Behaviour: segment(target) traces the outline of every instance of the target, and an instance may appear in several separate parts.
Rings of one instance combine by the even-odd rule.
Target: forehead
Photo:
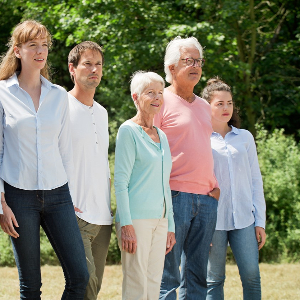
[[[35,42],[44,41],[42,42],[46,41],[46,43],[48,39],[47,36],[37,36],[39,37],[35,37],[31,39],[30,39],[26,42],[24,43]]]
[[[232,96],[230,92],[226,91],[215,91],[213,94],[213,99],[216,101],[232,101]]]
[[[163,90],[163,86],[161,82],[155,81],[152,82],[148,85],[145,87],[144,91],[150,90],[154,89],[152,90]]]
[[[181,57],[185,58],[189,57],[196,58],[200,58],[200,54],[198,49],[194,47],[183,47],[180,49]]]
[[[102,57],[99,51],[95,50],[88,49],[86,50],[85,51],[81,53],[81,56],[79,62],[83,61],[83,60],[87,61],[85,60],[94,61],[101,61],[102,63]]]

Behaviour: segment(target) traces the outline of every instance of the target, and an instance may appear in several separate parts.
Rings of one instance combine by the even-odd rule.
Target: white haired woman
[[[166,135],[159,129],[153,126],[153,116],[160,111],[163,101],[164,80],[157,73],[138,71],[133,76],[131,82],[131,95],[138,112],[132,119],[128,120],[121,125],[117,136],[115,156],[115,187],[117,204],[116,225],[122,261],[123,281],[122,299],[141,299],[158,300],[165,255],[171,251],[175,243],[175,229],[169,180],[172,164],[171,155]]]

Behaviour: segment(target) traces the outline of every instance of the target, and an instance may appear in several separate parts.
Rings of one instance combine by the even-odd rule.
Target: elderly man
[[[165,132],[168,138],[172,156],[173,165],[170,178],[176,232],[175,236],[177,242],[172,250],[166,257],[160,292],[160,299],[176,300],[176,289],[180,286],[179,299],[197,300],[206,298],[207,287],[206,280],[209,250],[216,223],[218,201],[220,192],[213,170],[213,159],[210,141],[212,131],[211,116],[211,109],[208,103],[193,93],[194,87],[200,80],[204,63],[202,48],[196,38],[192,37],[184,39],[177,37],[168,44],[166,51],[164,64],[165,68],[166,79],[171,85],[164,90],[164,104],[160,112],[155,116],[154,124]],[[179,269],[181,263],[181,274]]]
[[[75,180],[74,184],[75,192],[73,197],[78,223],[81,233],[85,249],[87,263],[90,276],[84,299],[87,300],[96,300],[101,287],[102,279],[111,235],[112,225],[112,218],[110,206],[110,175],[108,161],[108,147],[109,143],[108,124],[108,117],[106,109],[93,100],[95,91],[101,80],[102,76],[103,54],[100,46],[93,42],[87,41],[79,44],[70,51],[68,59],[70,76],[75,85],[73,89],[69,92],[69,101],[75,171],[74,174]]]

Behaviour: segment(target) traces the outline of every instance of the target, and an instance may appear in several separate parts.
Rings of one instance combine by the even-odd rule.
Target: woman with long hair
[[[252,135],[249,131],[239,128],[239,119],[234,104],[231,89],[227,84],[218,78],[211,78],[201,96],[211,104],[213,132],[211,138],[214,161],[214,169],[221,191],[218,208],[216,230],[213,236],[209,257],[207,280],[207,300],[220,300],[225,298],[223,289],[225,278],[226,252],[229,243],[238,266],[243,288],[243,300],[253,299],[257,300],[261,299],[261,288],[259,266],[259,251],[265,243],[266,236],[265,231],[265,202],[263,190],[263,184],[258,162],[255,143]]]
[[[60,261],[64,272],[66,283],[62,299],[83,299],[87,282],[89,277],[87,269],[83,245],[76,219],[68,185],[72,170],[72,148],[71,144],[67,93],[63,88],[48,81],[49,75],[47,61],[48,49],[51,44],[51,37],[45,26],[33,20],[27,20],[16,26],[11,37],[7,53],[2,57],[0,67],[0,115],[2,120],[0,128],[0,189],[1,193],[0,222],[3,231],[10,235],[20,280],[20,299],[40,299],[41,292],[40,253],[40,226],[42,226]]]

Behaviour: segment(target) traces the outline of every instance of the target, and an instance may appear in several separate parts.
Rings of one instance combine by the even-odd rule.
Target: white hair
[[[173,65],[177,66],[181,55],[181,49],[184,48],[194,48],[198,49],[200,56],[200,58],[203,58],[203,48],[195,37],[183,38],[179,36],[175,38],[167,45],[166,50],[164,61],[164,69],[166,76],[166,81],[171,84],[173,80],[171,72],[169,69],[169,66]]]
[[[134,93],[135,94],[140,95],[150,84],[154,82],[158,82],[162,84],[162,88],[166,87],[165,86],[165,83],[163,78],[159,75],[156,73],[152,72],[140,71],[142,70],[138,71],[132,74],[130,88],[132,97]]]

